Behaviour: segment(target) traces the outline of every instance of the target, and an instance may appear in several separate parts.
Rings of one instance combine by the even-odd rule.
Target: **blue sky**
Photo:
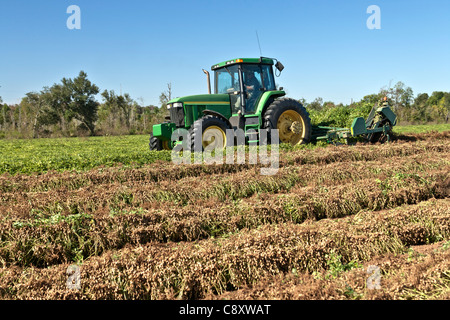
[[[256,33],[258,33],[263,56],[278,58],[286,68],[276,80],[279,86],[283,86],[290,97],[310,101],[320,96],[326,101],[348,104],[352,100],[357,101],[367,94],[376,93],[383,87],[401,81],[418,93],[450,90],[450,0],[418,0],[344,0],[340,1],[324,0],[267,1],[233,0],[220,1],[208,0],[159,1],[53,0],[0,0],[0,95],[5,103],[18,103],[25,94],[59,82],[64,77],[75,78],[82,69],[88,74],[88,78],[103,90],[128,93],[139,103],[159,105],[159,94],[171,83],[174,97],[207,92],[206,78],[201,68],[209,69],[214,64],[231,58],[260,56]],[[81,30],[69,30],[65,24],[70,15],[66,11],[69,5],[79,5],[81,12]],[[369,30],[365,23],[371,15],[365,11],[371,5],[379,6],[381,14],[381,29]]]

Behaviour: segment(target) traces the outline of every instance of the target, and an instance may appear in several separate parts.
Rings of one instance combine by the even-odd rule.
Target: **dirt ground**
[[[139,168],[119,167],[82,171],[51,172],[37,175],[0,175],[0,299],[93,299],[213,300],[226,299],[335,300],[449,300],[450,294],[450,132],[401,135],[391,144],[336,146],[281,153],[279,172],[272,176],[260,175],[261,165],[179,165],[161,162]]]

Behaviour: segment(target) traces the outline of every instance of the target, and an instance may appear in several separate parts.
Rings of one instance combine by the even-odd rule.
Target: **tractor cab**
[[[273,63],[273,59],[263,58],[254,58],[250,59],[239,59],[229,60],[211,67],[214,72],[214,94],[229,94],[232,111],[233,115],[241,114],[246,115],[255,114],[257,110],[257,105],[261,98],[264,92],[276,90],[274,75],[272,67]]]

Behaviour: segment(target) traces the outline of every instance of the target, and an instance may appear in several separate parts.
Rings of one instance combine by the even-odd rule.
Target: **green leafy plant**
[[[326,275],[326,278],[335,278],[339,276],[342,272],[345,272],[355,268],[360,268],[363,266],[356,261],[357,260],[352,260],[347,263],[342,262],[342,255],[339,254],[334,251],[333,251],[326,255],[326,263],[328,267],[328,271]]]

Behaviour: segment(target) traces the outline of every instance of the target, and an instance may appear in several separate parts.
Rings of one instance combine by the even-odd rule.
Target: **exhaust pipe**
[[[211,88],[210,79],[210,75],[208,71],[204,69],[202,69],[204,73],[205,73],[207,77],[208,87],[208,93],[211,94]]]

